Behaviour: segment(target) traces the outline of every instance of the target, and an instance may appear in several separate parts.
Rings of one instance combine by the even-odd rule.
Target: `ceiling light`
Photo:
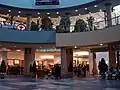
[[[87,8],[84,9],[87,10]]]
[[[103,46],[103,44],[100,44],[100,46]]]
[[[75,10],[75,12],[78,12],[78,10]]]
[[[18,49],[19,50],[15,50],[18,52],[22,51]]]
[[[17,12],[20,13],[21,13],[21,11]]]
[[[52,18],[50,16],[47,18]]]
[[[40,14],[39,12],[38,15]]]
[[[47,13],[48,16],[50,13]]]
[[[101,12],[102,12],[102,9],[98,10]]]
[[[56,14],[59,14],[59,12],[56,12]]]
[[[97,7],[97,5],[94,5],[94,7]]]
[[[77,46],[74,46],[74,48],[77,48]]]
[[[78,15],[81,16],[81,14]]]
[[[45,56],[40,56],[41,59],[54,59],[54,56],[50,55],[43,55]]]
[[[17,16],[20,17],[20,15]]]
[[[11,10],[8,10],[8,12],[11,12]]]

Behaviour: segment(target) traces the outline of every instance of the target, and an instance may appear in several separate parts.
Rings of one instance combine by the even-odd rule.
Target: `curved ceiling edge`
[[[64,9],[65,10],[72,9],[83,8],[87,6],[88,7],[93,5],[98,4],[106,0],[96,0],[98,1],[93,1],[83,4],[69,7],[57,8],[58,7],[51,9],[48,10],[50,11],[59,10],[59,11]],[[47,10],[49,9],[45,9],[33,8],[24,8],[12,6],[0,4],[1,9],[3,7],[4,8],[11,9],[15,9],[28,10],[32,10],[36,11],[41,10],[41,12],[49,11]]]

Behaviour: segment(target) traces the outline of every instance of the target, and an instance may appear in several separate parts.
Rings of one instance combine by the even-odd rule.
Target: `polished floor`
[[[0,79],[0,90],[120,90],[120,81],[113,81],[101,80],[94,78],[78,79],[70,79],[54,80],[38,79],[27,78],[19,77],[10,77],[12,78],[8,77],[10,78]]]

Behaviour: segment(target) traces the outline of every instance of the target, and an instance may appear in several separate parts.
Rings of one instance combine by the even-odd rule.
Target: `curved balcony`
[[[92,32],[91,30],[90,32],[89,27],[81,32],[67,32],[69,31],[58,32],[56,35],[56,46],[60,47],[69,46],[83,46],[92,45],[96,45],[106,43],[115,42],[120,41],[120,29],[119,31],[120,27],[120,21],[119,17],[114,18],[110,19],[112,20],[112,24],[111,27],[108,27],[106,22],[105,21],[101,21],[96,24],[99,24],[95,26],[97,26],[95,29],[94,27]],[[71,27],[75,28],[72,26],[71,26]],[[95,25],[95,23],[93,24]]]
[[[8,42],[19,43],[23,43],[38,44],[55,44],[56,33],[53,29],[53,31],[26,31],[12,30],[4,28],[0,28],[0,41],[3,42]]]

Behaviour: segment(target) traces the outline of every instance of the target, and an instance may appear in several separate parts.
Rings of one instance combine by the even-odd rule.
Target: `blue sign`
[[[59,5],[59,0],[36,0],[35,5]]]

